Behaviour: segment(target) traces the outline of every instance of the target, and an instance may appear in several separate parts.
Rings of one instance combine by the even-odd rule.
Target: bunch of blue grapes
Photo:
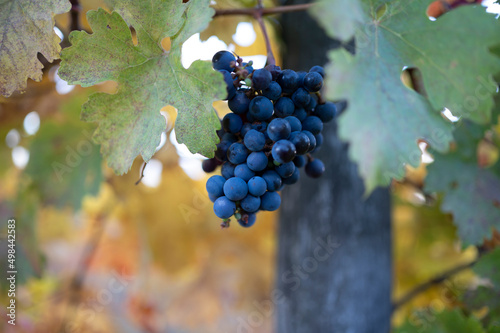
[[[296,183],[300,177],[300,168],[305,167],[305,174],[313,178],[318,178],[325,172],[325,166],[321,160],[313,158],[311,154],[319,150],[323,142],[323,124],[332,121],[337,113],[336,104],[323,101],[320,94],[325,73],[323,67],[315,66],[307,72],[297,72],[287,69],[282,70],[279,66],[269,65],[261,69],[253,69],[252,62],[246,63],[240,58],[227,51],[218,51],[212,59],[213,68],[223,74],[227,87],[228,106],[232,113],[227,114],[221,121],[222,129],[217,132],[220,139],[214,158],[203,160],[203,168],[205,172],[213,172],[221,165],[221,175],[214,175],[207,180],[206,188],[216,215],[223,220],[221,227],[228,227],[230,219],[233,215],[241,226],[250,227],[255,223],[257,211],[275,211],[280,207],[281,199],[279,192],[284,186]]]

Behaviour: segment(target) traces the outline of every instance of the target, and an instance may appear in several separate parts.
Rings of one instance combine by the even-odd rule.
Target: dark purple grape
[[[207,159],[203,160],[202,164],[202,168],[204,172],[209,173],[214,172],[218,165],[218,163],[216,159],[214,158],[209,158],[211,159]]]
[[[212,61],[212,65],[214,69],[219,70],[225,70],[229,72],[232,72],[235,66],[236,59],[234,55],[230,52],[228,51],[219,51],[213,56]]]
[[[323,84],[323,77],[320,73],[316,72],[309,72],[304,78],[304,82],[303,84],[305,88],[306,89],[311,92],[317,92],[322,88]]]
[[[318,159],[315,159],[306,164],[305,170],[307,175],[312,178],[317,178],[321,176],[324,172],[325,171],[325,167],[322,161]]]
[[[268,88],[272,80],[272,76],[270,72],[268,70],[264,69],[258,69],[253,72],[252,77],[252,87],[257,90],[263,90]]]
[[[279,163],[286,163],[292,161],[296,155],[296,148],[293,143],[287,140],[278,140],[273,146],[272,151],[272,155],[275,161]]]

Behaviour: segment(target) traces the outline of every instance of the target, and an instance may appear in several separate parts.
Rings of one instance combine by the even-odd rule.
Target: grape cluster
[[[337,110],[334,103],[323,101],[319,92],[323,85],[324,69],[319,66],[312,67],[309,72],[297,72],[287,69],[282,70],[279,66],[269,65],[264,68],[254,70],[251,62],[245,63],[228,51],[218,51],[212,59],[213,68],[223,74],[226,83],[228,106],[232,112],[222,118],[222,129],[217,132],[220,139],[214,158],[205,160],[202,165],[205,172],[213,172],[220,164],[221,175],[214,175],[207,180],[206,188],[210,199],[214,204],[214,213],[223,220],[222,227],[229,227],[229,217],[234,216],[242,227],[251,227],[255,222],[258,210],[272,211],[277,210],[282,202],[278,192],[285,186],[296,183],[300,176],[299,168],[305,166],[305,173],[312,178],[320,177],[325,170],[324,162],[310,155],[321,148],[323,140],[322,132],[323,124],[329,122],[336,116]]]

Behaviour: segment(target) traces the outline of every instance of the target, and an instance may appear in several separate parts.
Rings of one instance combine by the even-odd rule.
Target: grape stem
[[[266,65],[275,65],[276,63],[274,55],[272,51],[271,45],[269,37],[263,18],[263,12],[264,8],[263,7],[262,0],[258,0],[258,3],[253,14],[254,18],[257,20],[262,31],[263,36],[265,40],[266,47],[267,53],[267,60]]]
[[[71,5],[70,14],[70,31],[77,30],[81,30],[80,21],[81,6],[79,2],[79,0],[70,0]]]
[[[246,15],[253,16],[257,21],[262,31],[263,37],[264,37],[267,51],[267,65],[275,65],[276,63],[274,55],[272,51],[271,45],[268,33],[263,20],[263,16],[270,15],[279,14],[289,12],[303,11],[309,9],[313,4],[311,3],[285,6],[281,6],[269,8],[263,8],[262,0],[258,0],[257,6],[253,8],[245,8],[223,9],[216,9],[214,17],[232,15]]]
[[[146,167],[147,163],[148,162],[143,162],[142,167],[141,165],[140,177],[135,183],[135,185],[137,185],[141,182],[144,177],[144,171]]]
[[[309,3],[307,4],[300,4],[296,5],[280,6],[269,8],[261,8],[261,16],[273,15],[282,13],[302,11],[309,9],[313,4]],[[214,17],[222,16],[235,15],[242,15],[255,16],[255,12],[257,12],[259,8],[245,8],[223,9],[216,9],[216,13],[215,13]]]

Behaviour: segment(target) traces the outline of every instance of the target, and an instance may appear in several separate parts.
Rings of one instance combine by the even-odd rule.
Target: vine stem
[[[81,6],[79,2],[79,0],[70,0],[71,5],[70,14],[70,31],[77,30],[81,30],[80,22],[80,18]]]
[[[478,254],[477,258],[472,261],[468,263],[459,265],[450,269],[435,277],[417,286],[404,295],[400,299],[393,303],[393,311],[397,309],[403,305],[411,300],[418,295],[424,292],[433,286],[439,284],[453,276],[461,272],[474,266],[483,255],[489,251],[479,246],[478,250]]]
[[[305,4],[292,5],[284,6],[280,6],[269,8],[260,8],[261,16],[273,15],[278,14],[289,12],[303,11],[308,9],[314,4],[310,3]],[[215,13],[214,17],[220,16],[235,15],[242,15],[255,16],[255,13],[260,10],[257,6],[256,8],[245,8],[223,9],[216,9],[216,13]]]
[[[258,21],[260,27],[265,41],[267,52],[267,65],[275,65],[276,63],[274,55],[272,51],[272,50],[270,39],[263,18],[263,11],[264,9],[262,4],[262,0],[258,0],[258,4],[253,14],[254,18]]]

